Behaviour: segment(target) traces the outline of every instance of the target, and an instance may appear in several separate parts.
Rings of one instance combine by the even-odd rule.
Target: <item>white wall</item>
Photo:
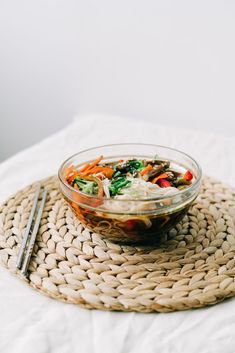
[[[76,113],[112,113],[130,115],[134,118],[143,117],[169,124],[215,131],[234,136],[235,123],[235,2],[231,0],[172,1],[162,0],[102,0],[96,1],[82,0],[0,0],[0,160],[27,146],[67,124]]]

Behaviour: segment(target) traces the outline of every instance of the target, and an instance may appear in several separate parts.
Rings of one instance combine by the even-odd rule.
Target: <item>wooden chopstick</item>
[[[39,184],[36,190],[34,199],[32,207],[29,218],[27,224],[24,234],[24,235],[19,252],[17,260],[16,268],[21,269],[25,250],[27,245],[28,240],[30,235],[30,231],[35,213],[37,205],[40,192],[41,188],[41,185]]]

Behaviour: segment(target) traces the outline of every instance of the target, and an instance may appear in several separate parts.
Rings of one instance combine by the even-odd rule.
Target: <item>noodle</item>
[[[67,199],[73,211],[83,224],[84,224],[94,232],[113,240],[128,242],[133,240],[138,241],[146,240],[146,237],[151,241],[155,239],[156,233],[159,235],[167,231],[180,219],[181,219],[188,209],[189,205],[178,210],[170,214],[146,216],[140,215],[136,216],[126,215],[116,215],[88,210],[80,206],[74,204],[74,203]]]

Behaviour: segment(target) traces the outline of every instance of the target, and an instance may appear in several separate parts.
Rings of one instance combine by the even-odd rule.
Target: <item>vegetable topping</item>
[[[186,187],[192,183],[194,176],[190,170],[181,172],[171,167],[171,162],[166,160],[161,160],[157,158],[152,160],[142,159],[134,159],[119,160],[110,162],[102,163],[104,157],[100,155],[97,159],[84,165],[79,169],[72,165],[67,169],[65,176],[67,183],[75,189],[85,194],[101,197],[105,196],[108,198],[116,198],[131,197],[138,199],[157,196],[157,194],[162,195],[165,193],[164,189],[169,193],[174,193]]]

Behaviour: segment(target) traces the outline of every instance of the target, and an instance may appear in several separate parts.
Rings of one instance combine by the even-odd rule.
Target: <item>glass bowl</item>
[[[201,181],[201,169],[197,162],[190,156],[182,152],[175,149],[158,145],[134,143],[125,143],[100,146],[82,151],[68,158],[61,166],[58,173],[60,187],[62,194],[76,216],[83,224],[94,232],[114,241],[130,243],[155,241],[161,234],[167,232],[181,220],[188,210],[191,204],[198,195]],[[157,155],[158,158],[169,160],[172,167],[176,166],[185,170],[189,170],[193,173],[194,177],[192,184],[186,188],[173,195],[161,197],[126,200],[114,199],[89,195],[73,188],[66,182],[65,177],[67,169],[72,165],[79,167],[94,160],[101,155],[105,156],[102,162],[111,162],[118,159],[136,158],[147,159],[152,158]]]

